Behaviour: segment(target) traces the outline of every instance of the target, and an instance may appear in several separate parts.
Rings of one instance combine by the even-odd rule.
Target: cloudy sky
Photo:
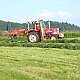
[[[66,22],[80,26],[80,0],[0,0],[0,20],[10,21],[23,23],[24,22],[35,20],[42,19],[46,20],[50,20],[62,22]]]

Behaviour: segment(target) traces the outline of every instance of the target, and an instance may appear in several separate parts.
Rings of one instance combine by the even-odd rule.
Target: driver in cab
[[[36,28],[35,26],[36,30],[40,30],[39,22],[36,22]]]

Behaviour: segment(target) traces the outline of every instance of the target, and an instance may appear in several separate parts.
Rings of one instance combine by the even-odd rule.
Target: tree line
[[[65,22],[64,24],[64,22],[50,21],[50,27],[53,28],[59,28],[60,30],[60,31],[65,32],[68,31],[66,32],[70,31],[73,32],[80,31],[80,27],[76,25]],[[27,23],[21,23],[9,22],[8,20],[8,22],[1,20],[0,21],[0,31],[7,31],[15,29],[22,29],[26,28]],[[48,21],[44,21],[46,26],[48,26]]]

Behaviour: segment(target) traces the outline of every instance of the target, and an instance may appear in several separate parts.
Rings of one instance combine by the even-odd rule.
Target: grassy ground
[[[46,48],[39,48],[33,47],[35,48],[29,47],[31,48],[27,47],[0,47],[0,80],[80,80],[80,50],[72,50],[62,49]]]

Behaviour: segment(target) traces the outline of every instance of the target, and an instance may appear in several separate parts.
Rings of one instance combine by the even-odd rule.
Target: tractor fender
[[[32,32],[37,32],[40,36],[40,32],[36,30],[30,30],[30,32],[29,30],[27,34],[31,33]]]

